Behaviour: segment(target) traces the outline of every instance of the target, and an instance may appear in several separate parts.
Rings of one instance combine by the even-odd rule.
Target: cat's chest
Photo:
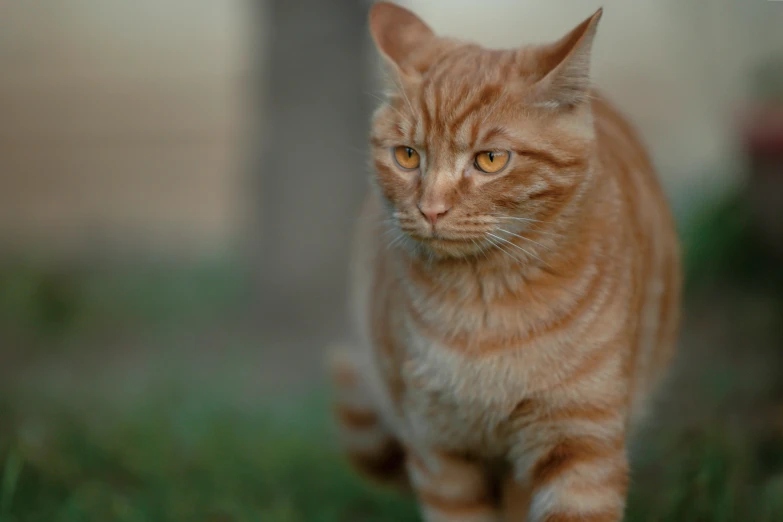
[[[403,374],[406,391],[404,401],[404,409],[408,427],[415,439],[428,445],[444,449],[479,453],[488,456],[503,453],[509,443],[507,430],[508,420],[515,407],[524,397],[526,392],[525,379],[518,371],[504,372],[502,367],[508,363],[501,357],[480,360],[460,354],[413,334]]]
[[[555,372],[547,371],[549,357],[555,357],[565,345],[561,334],[532,336],[529,332],[540,319],[532,306],[506,305],[470,299],[470,292],[457,293],[449,300],[435,292],[427,294],[419,288],[407,287],[407,294],[400,292],[394,307],[397,338],[396,350],[403,354],[392,373],[403,381],[404,403],[402,409],[406,418],[406,427],[416,440],[443,448],[487,453],[502,452],[508,443],[507,429],[509,418],[517,405],[531,395],[552,386]]]
[[[508,443],[504,428],[507,422],[508,414],[500,409],[486,408],[479,405],[456,401],[450,397],[424,392],[406,397],[405,412],[407,423],[416,443],[431,448],[486,456],[499,456],[505,453]]]

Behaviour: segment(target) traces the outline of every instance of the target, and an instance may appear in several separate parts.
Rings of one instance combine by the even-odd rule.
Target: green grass
[[[246,295],[246,276],[239,264],[228,260],[207,261],[197,264],[168,266],[162,265],[105,266],[77,269],[51,265],[28,260],[3,261],[0,267],[0,331],[45,341],[68,336],[75,337],[102,332],[120,332],[139,328],[154,329],[185,322],[195,322],[236,309]]]
[[[169,401],[89,425],[59,413],[28,407],[16,421],[17,430],[5,431],[0,456],[0,522],[172,521],[355,522],[412,522],[419,519],[412,500],[373,488],[354,475],[337,453],[322,403],[299,405],[252,415],[235,412],[219,404],[206,405],[191,398],[187,401]],[[778,522],[783,520],[783,480],[780,465],[783,460],[783,440],[777,440],[761,455],[757,441],[735,436],[727,427],[716,424],[695,431],[669,432],[645,447],[631,493],[628,522]]]
[[[726,281],[750,286],[761,285],[767,287],[771,286],[778,297],[783,296],[783,273],[779,266],[779,260],[769,254],[753,232],[752,225],[752,214],[749,204],[741,194],[729,194],[696,213],[682,229],[680,233],[684,247],[685,269],[687,290],[691,292],[697,291],[707,286]]]
[[[300,405],[293,416],[283,411],[254,415],[230,413],[223,407],[183,402],[148,408],[91,427],[74,419],[44,413],[47,424],[36,426],[36,432],[9,437],[0,456],[6,462],[0,487],[0,521],[27,521],[239,521],[289,522],[306,521],[394,521],[415,520],[415,511],[410,501],[369,487],[355,477],[336,452],[323,412],[325,408]]]

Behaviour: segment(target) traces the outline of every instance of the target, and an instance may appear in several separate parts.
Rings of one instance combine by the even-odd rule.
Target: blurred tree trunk
[[[333,331],[342,326],[349,249],[356,211],[367,188],[366,146],[370,106],[367,83],[368,73],[366,20],[369,3],[355,0],[269,0],[267,10],[269,31],[262,75],[265,88],[262,116],[262,136],[255,173],[260,179],[257,220],[251,231],[257,245],[256,263],[263,318],[278,326]]]

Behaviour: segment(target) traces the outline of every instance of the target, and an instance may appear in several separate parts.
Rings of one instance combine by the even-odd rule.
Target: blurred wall
[[[165,253],[219,251],[232,241],[240,224],[241,195],[244,116],[251,102],[247,89],[250,37],[246,0],[76,0],[36,2],[9,0],[0,4],[0,248],[54,255],[77,255],[100,250],[159,251]]]

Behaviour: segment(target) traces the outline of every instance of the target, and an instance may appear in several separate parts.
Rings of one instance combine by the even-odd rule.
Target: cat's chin
[[[421,251],[428,255],[433,255],[439,258],[467,258],[476,256],[482,254],[483,250],[479,242],[461,239],[448,239],[434,237],[436,238],[416,239]]]

